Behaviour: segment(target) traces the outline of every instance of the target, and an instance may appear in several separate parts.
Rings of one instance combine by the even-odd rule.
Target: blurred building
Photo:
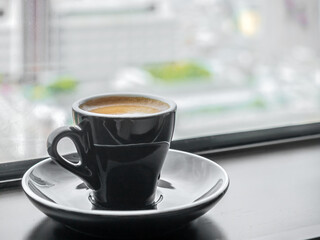
[[[80,1],[74,0],[62,1],[58,0],[44,1],[27,1],[24,15],[25,25],[25,42],[27,46],[25,59],[27,67],[26,71],[28,76],[33,78],[44,73],[63,75],[64,74],[70,75],[79,80],[100,80],[108,78],[120,68],[128,65],[138,66],[145,63],[169,61],[180,58],[180,50],[181,40],[177,19],[166,5],[158,1],[94,1]],[[32,18],[36,25],[29,22]]]
[[[22,13],[22,4],[20,0],[0,0],[0,82],[5,79],[21,79],[23,72],[23,40]]]
[[[171,61],[184,58],[201,58],[218,59],[227,56],[229,50],[241,51],[246,48],[254,58],[274,60],[289,54],[297,47],[305,47],[319,54],[320,23],[319,18],[320,7],[318,0],[305,1],[301,0],[271,0],[267,1],[239,0],[224,1],[220,0],[166,1],[157,0],[111,1],[97,0],[93,2],[88,0],[50,0],[46,1],[32,0],[25,1],[19,0],[0,0],[0,76],[18,80],[22,78],[26,80],[38,80],[45,81],[46,76],[57,75],[70,75],[79,80],[101,80],[112,77],[115,72],[125,66],[138,66],[147,63]]]

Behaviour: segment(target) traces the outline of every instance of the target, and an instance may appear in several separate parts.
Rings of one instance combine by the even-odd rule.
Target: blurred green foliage
[[[170,63],[156,64],[148,65],[143,68],[152,75],[156,80],[168,83],[182,82],[184,81],[193,80],[206,79],[210,78],[212,74],[204,67],[197,63],[191,62],[174,62]]]
[[[23,91],[25,96],[29,99],[36,100],[41,100],[48,99],[57,95],[58,94],[65,94],[74,91],[76,87],[78,84],[77,80],[71,77],[61,76],[49,84],[44,85],[42,84],[28,84],[23,87]]]
[[[74,78],[66,76],[62,76],[64,77],[60,77],[55,81],[49,85],[48,84],[48,88],[52,91],[56,92],[60,92],[71,91],[75,89],[77,85],[77,81]]]

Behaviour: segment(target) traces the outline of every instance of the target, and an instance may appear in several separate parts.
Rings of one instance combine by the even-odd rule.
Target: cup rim
[[[121,92],[118,92],[114,93],[108,93],[98,94],[82,98],[74,102],[72,106],[72,109],[76,112],[80,113],[84,115],[97,117],[108,118],[120,118],[127,119],[148,118],[158,116],[171,112],[175,111],[177,107],[176,103],[173,100],[155,95],[148,94],[142,93],[131,93]],[[111,114],[107,114],[95,113],[81,109],[80,105],[90,100],[91,100],[104,97],[114,97],[112,96],[127,97],[141,97],[148,98],[160,101],[168,104],[169,108],[159,112],[155,113],[140,115],[129,115]]]

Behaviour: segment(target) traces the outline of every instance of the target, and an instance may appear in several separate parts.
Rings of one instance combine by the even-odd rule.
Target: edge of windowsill
[[[274,145],[320,138],[320,123],[313,123],[309,124],[305,124],[258,130],[232,133],[208,136],[186,139],[176,140],[171,143],[171,148],[203,155],[218,152],[226,152],[245,149],[253,148],[270,145]],[[0,163],[0,189],[19,186],[23,174],[33,165],[48,157],[41,158],[4,163]]]

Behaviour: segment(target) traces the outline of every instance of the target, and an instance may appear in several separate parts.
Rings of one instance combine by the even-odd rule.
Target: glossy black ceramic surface
[[[156,198],[157,203],[153,208],[127,211],[111,210],[96,210],[89,201],[90,189],[87,188],[79,178],[57,165],[50,159],[45,160],[34,166],[26,172],[22,180],[22,185],[25,192],[31,201],[45,214],[71,228],[89,234],[104,236],[116,234],[118,236],[132,236],[132,234],[159,234],[176,229],[197,218],[205,213],[213,207],[221,198],[227,190],[229,184],[229,180],[227,174],[220,166],[208,159],[189,153],[173,150],[169,150],[168,154],[161,173],[161,178],[158,183]]]
[[[177,107],[173,101],[156,96],[141,94],[136,94],[117,93],[111,94],[99,95],[82,99],[74,103],[72,107],[72,111],[74,123],[82,127],[86,131],[91,133],[92,143],[100,145],[117,145],[141,143],[162,142],[164,141],[171,142],[175,123],[175,114]],[[137,115],[133,116],[131,115],[113,115],[99,114],[86,111],[80,108],[81,105],[90,100],[107,97],[108,96],[115,96],[138,97],[144,97],[161,101],[168,104],[169,108],[163,111],[157,113],[144,115]]]
[[[48,152],[52,159],[63,167],[77,175],[93,190],[91,199],[92,203],[98,207],[117,209],[137,209],[143,206],[150,206],[155,202],[156,184],[173,135],[175,120],[176,104],[172,101],[153,96],[133,94],[112,94],[98,95],[80,100],[74,103],[72,107],[74,122],[78,127],[61,127],[52,132],[48,138],[47,144]],[[97,100],[110,98],[116,96],[125,97],[131,99],[143,96],[151,99],[158,100],[166,104],[168,108],[162,111],[156,113],[143,115],[117,115],[99,114],[83,110],[80,106],[85,103],[92,100]],[[66,161],[59,153],[57,147],[60,140],[66,137],[70,138],[74,143],[80,156],[80,161],[76,162]]]

